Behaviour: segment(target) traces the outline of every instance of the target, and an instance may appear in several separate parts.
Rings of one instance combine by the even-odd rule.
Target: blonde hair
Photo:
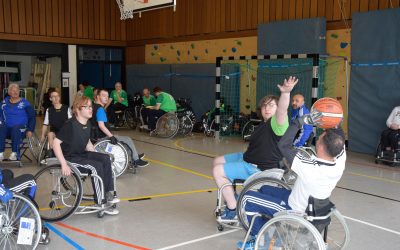
[[[77,96],[74,101],[73,106],[73,113],[76,117],[77,115],[77,111],[78,111],[79,109],[80,111],[82,106],[88,104],[90,100],[91,101],[89,97],[83,96]]]

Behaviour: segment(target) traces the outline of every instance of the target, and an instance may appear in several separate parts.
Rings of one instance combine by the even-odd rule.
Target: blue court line
[[[83,250],[85,249],[71,239],[69,238],[53,226],[50,224],[46,222],[44,225],[56,234],[63,239],[68,243],[74,247],[75,249],[79,250]]]

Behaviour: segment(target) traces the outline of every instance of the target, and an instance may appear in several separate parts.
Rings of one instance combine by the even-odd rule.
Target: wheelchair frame
[[[189,135],[192,131],[193,127],[193,123],[191,119],[188,115],[181,115],[180,117],[180,114],[175,112],[167,112],[161,116],[157,119],[156,128],[154,132],[150,134],[152,135],[156,135],[162,138],[172,138],[178,134],[180,134],[184,136]],[[160,132],[165,131],[162,133]]]
[[[134,119],[135,119],[135,115],[134,114],[135,110],[133,110],[128,106],[127,108],[123,110],[115,111],[115,127],[120,128],[124,127],[126,124],[128,128],[135,129],[137,125]]]
[[[61,167],[56,159],[50,158],[54,163],[40,170],[35,176],[39,188],[38,193],[41,187],[51,196],[49,204],[44,207],[40,207],[41,211],[51,210],[52,213],[60,215],[52,218],[47,217],[39,212],[42,219],[46,221],[53,222],[64,220],[75,214],[82,214],[97,213],[98,218],[103,218],[105,210],[117,206],[114,204],[109,205],[103,203],[99,205],[95,204],[81,204],[84,191],[82,187],[82,178],[90,178],[88,177],[96,178],[100,184],[101,195],[100,200],[104,200],[105,195],[103,181],[100,176],[89,173],[83,173],[79,171],[78,167],[85,166],[80,164],[68,162],[68,165],[71,169],[71,175],[77,186],[72,188],[66,177],[63,176],[61,172]],[[56,177],[56,183],[52,183],[52,186],[43,188],[38,184],[42,183],[37,180],[44,172],[49,172]],[[74,195],[76,198],[72,205],[66,204],[65,200]],[[115,191],[116,189],[116,178],[113,170],[114,188]],[[59,212],[62,208],[70,208],[67,212],[63,213]],[[62,192],[61,187],[62,185],[66,192]],[[62,202],[57,205],[58,200]],[[41,204],[42,200],[37,202]],[[116,196],[116,191],[114,193]]]
[[[30,138],[26,136],[20,143],[19,148],[19,155],[17,155],[17,160],[15,161],[9,161],[5,160],[1,163],[10,164],[16,164],[20,167],[21,167],[23,166],[22,159],[23,156],[31,162],[36,161],[38,161],[40,151],[41,147],[41,144],[36,133],[32,133],[32,137]],[[11,148],[12,143],[11,139],[6,139],[5,142],[5,148]],[[27,154],[27,150],[31,153],[31,157]],[[30,158],[33,157],[34,159]]]

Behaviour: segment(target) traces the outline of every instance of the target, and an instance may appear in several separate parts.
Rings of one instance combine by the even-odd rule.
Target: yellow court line
[[[161,194],[145,196],[134,197],[130,198],[122,198],[121,200],[125,201],[128,200],[137,200],[151,198],[158,198],[175,196],[191,194],[198,193],[203,193],[217,190],[217,188],[212,188],[210,189],[205,189],[188,191],[178,192]]]
[[[184,139],[185,138],[180,138],[182,139],[178,139],[174,142],[174,146],[175,146],[180,149],[190,152],[206,156],[212,157],[213,157],[213,158],[218,156],[216,155],[203,152],[190,149],[184,147],[180,145],[180,141]]]
[[[211,188],[209,189],[204,189],[188,191],[176,192],[172,193],[168,193],[152,195],[142,196],[126,198],[120,198],[121,201],[138,200],[142,199],[155,198],[159,198],[176,196],[183,195],[199,193],[203,193],[208,192],[215,191],[218,189],[216,188]],[[94,202],[86,202],[79,205],[84,206],[86,206],[94,204]],[[50,208],[41,208],[38,210],[42,211],[51,210]],[[66,206],[64,206],[58,206],[55,208],[62,208]]]
[[[150,162],[162,165],[168,167],[178,170],[193,174],[204,178],[211,179],[215,179],[212,176],[206,175],[195,171],[180,167],[167,163],[160,161],[152,159],[146,157],[145,159]]]
[[[367,175],[353,172],[349,171],[347,171],[347,173],[357,176],[365,177],[367,178],[374,179],[387,182],[393,183],[400,184],[400,181],[391,180],[386,178],[379,177]]]

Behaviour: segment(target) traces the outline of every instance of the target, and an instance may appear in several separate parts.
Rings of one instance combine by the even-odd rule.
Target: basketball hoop
[[[139,13],[139,17],[141,16],[141,12],[147,11],[164,8],[171,7],[173,7],[175,12],[176,6],[176,0],[116,0],[117,3],[119,7],[121,14],[120,20],[132,19],[135,13]]]

